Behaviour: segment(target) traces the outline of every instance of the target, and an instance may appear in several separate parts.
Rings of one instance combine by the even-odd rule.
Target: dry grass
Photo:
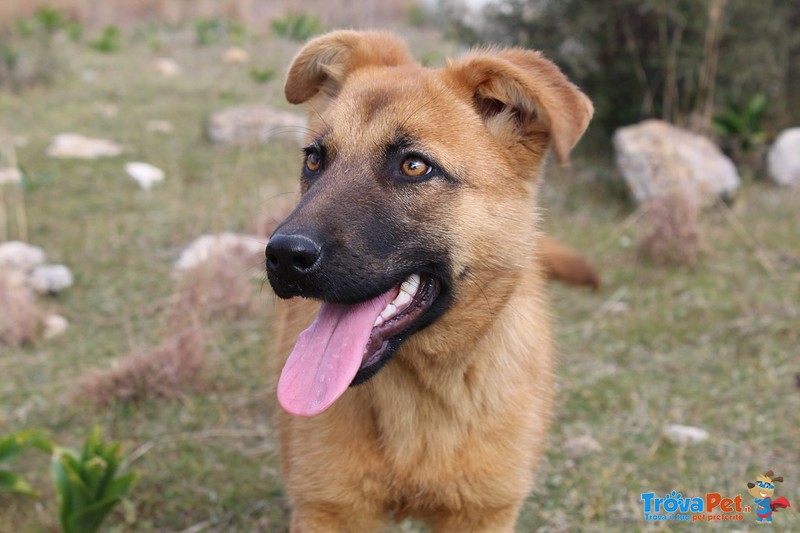
[[[37,339],[42,329],[43,314],[37,305],[35,295],[25,283],[24,274],[14,269],[0,268],[0,343],[12,346],[18,346],[31,343]]]
[[[87,400],[91,403],[104,406],[120,403],[130,404],[149,400],[178,399],[188,393],[201,390],[204,384],[203,373],[205,354],[205,338],[201,327],[187,327],[181,331],[170,335],[154,348],[135,350],[123,358],[116,367],[108,369],[90,371],[80,384],[78,397],[81,401]]]
[[[645,207],[644,223],[649,226],[649,230],[639,243],[638,252],[639,256],[656,264],[674,266],[695,264],[702,250],[702,244],[698,222],[699,211],[697,205],[685,195],[680,193],[675,193],[670,195],[651,200]]]

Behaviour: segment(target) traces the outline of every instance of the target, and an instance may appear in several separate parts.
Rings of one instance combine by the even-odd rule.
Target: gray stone
[[[289,138],[302,141],[306,132],[307,122],[304,116],[265,105],[244,105],[226,109],[213,114],[207,119],[206,130],[208,137],[212,142],[224,144],[253,143],[263,143],[279,139]]]
[[[776,183],[780,185],[797,187],[800,186],[800,127],[795,127],[783,131],[772,145],[769,150],[767,157],[768,171],[770,178]]]
[[[69,287],[74,283],[74,279],[70,269],[63,265],[58,264],[54,265],[41,265],[33,269],[28,278],[29,285],[37,292],[41,294],[52,293],[57,293]]]
[[[5,266],[25,271],[29,271],[42,264],[45,259],[45,253],[41,248],[19,241],[8,241],[10,242],[0,243],[0,266]]]
[[[676,424],[664,426],[663,433],[667,439],[676,444],[690,444],[702,442],[708,440],[709,436],[708,431],[698,427]]]
[[[164,180],[164,174],[163,170],[144,162],[130,162],[125,165],[125,172],[137,182],[142,189],[147,190],[151,189],[155,184]]]
[[[115,142],[110,140],[86,137],[82,135],[73,133],[63,133],[55,136],[51,144],[47,150],[47,156],[59,158],[71,158],[94,159],[101,157],[115,157],[123,152],[122,146]]]
[[[228,232],[214,235],[208,234],[197,238],[183,251],[174,266],[177,271],[185,271],[198,267],[210,259],[217,257],[251,257],[256,265],[263,258],[265,247],[263,239],[255,236]]]
[[[740,185],[740,177],[732,161],[709,139],[660,120],[648,120],[639,124],[618,129],[613,138],[617,164],[636,201],[641,203],[654,198],[668,196],[680,193],[699,206],[710,205],[720,198],[733,198]]]
[[[584,435],[568,439],[564,444],[563,448],[565,455],[571,458],[578,458],[593,454],[602,451],[601,445],[590,435]]]

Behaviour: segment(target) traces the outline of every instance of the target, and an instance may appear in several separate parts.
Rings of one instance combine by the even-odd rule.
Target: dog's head
[[[417,349],[437,351],[437,331],[458,324],[465,342],[486,327],[497,310],[504,305],[519,274],[533,262],[536,182],[549,146],[562,163],[585,130],[592,113],[591,103],[554,65],[536,52],[518,49],[478,49],[436,71],[413,62],[403,42],[385,33],[340,31],[314,39],[302,49],[290,68],[284,92],[291,103],[309,103],[311,131],[302,165],[300,203],[270,238],[267,248],[267,277],[279,298],[301,296],[323,301],[318,318],[301,336],[282,373],[278,392],[283,407],[296,414],[313,415],[325,409],[351,385],[370,379],[405,342],[426,342]]]

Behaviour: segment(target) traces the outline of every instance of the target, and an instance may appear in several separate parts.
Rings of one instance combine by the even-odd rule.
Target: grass
[[[185,246],[202,233],[245,230],[280,204],[298,176],[299,152],[291,134],[262,147],[221,147],[207,144],[200,128],[206,114],[231,104],[266,101],[284,108],[280,79],[255,84],[245,66],[224,64],[217,45],[199,48],[186,41],[165,44],[184,74],[166,79],[147,66],[155,56],[144,41],[134,41],[112,57],[64,42],[71,69],[50,88],[36,88],[18,94],[0,93],[0,123],[30,140],[17,154],[35,188],[26,191],[29,241],[45,249],[50,261],[68,264],[77,278],[74,286],[45,305],[70,319],[70,328],[64,336],[24,348],[0,347],[0,434],[36,427],[46,428],[58,442],[75,447],[96,423],[110,439],[122,441],[128,462],[142,473],[134,493],[135,518],[116,511],[110,520],[115,530],[287,530],[288,510],[279,474],[271,414],[276,402],[268,395],[269,289],[252,281],[259,305],[249,312],[220,315],[207,325],[206,377],[211,383],[202,393],[186,392],[178,400],[95,407],[73,400],[80,378],[92,368],[106,368],[130,351],[156,345],[171,333],[165,320],[178,285],[170,266]],[[518,531],[629,531],[645,528],[639,498],[640,492],[702,494],[746,495],[746,483],[770,468],[787,479],[777,492],[800,506],[800,394],[793,376],[800,371],[800,229],[799,194],[760,183],[746,185],[731,214],[719,208],[704,212],[697,222],[707,248],[695,266],[675,269],[638,261],[635,246],[645,228],[629,221],[634,209],[607,191],[608,161],[576,161],[571,169],[550,168],[542,195],[547,231],[589,254],[603,272],[604,288],[597,294],[554,286],[552,297],[560,355],[558,410],[537,484],[522,513]],[[57,526],[57,510],[46,467],[35,457],[22,457],[14,468],[44,494],[39,501],[0,495],[0,530],[51,530]],[[68,130],[123,142],[128,152],[119,158],[94,161],[53,160],[43,155],[51,136]],[[298,45],[277,40],[250,42],[248,51],[267,67],[282,73]],[[711,431],[710,441],[688,447],[672,445],[659,436],[664,423],[694,424]],[[123,174],[125,161],[146,161],[166,170],[167,180],[148,193]],[[566,455],[563,445],[568,439],[591,434],[602,450],[579,458]],[[800,514],[791,509],[775,515],[774,530],[800,530]],[[443,53],[428,36],[414,41],[416,55]],[[739,219],[762,251],[761,260],[730,222]],[[168,120],[175,126],[172,134],[146,131],[149,120]],[[101,113],[108,103],[119,108],[114,118]],[[250,279],[253,270],[242,267],[241,276]]]

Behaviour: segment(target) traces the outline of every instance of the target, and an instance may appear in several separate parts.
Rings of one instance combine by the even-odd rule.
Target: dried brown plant
[[[35,295],[26,284],[23,273],[15,269],[0,267],[0,344],[15,346],[31,343],[38,338],[42,328],[43,314],[37,305]]]
[[[669,195],[650,200],[644,207],[645,213],[643,220],[649,227],[648,233],[641,240],[638,247],[638,255],[657,264],[669,266],[692,265],[696,263],[703,248],[698,221],[699,210],[697,205],[685,194],[676,192]]]

